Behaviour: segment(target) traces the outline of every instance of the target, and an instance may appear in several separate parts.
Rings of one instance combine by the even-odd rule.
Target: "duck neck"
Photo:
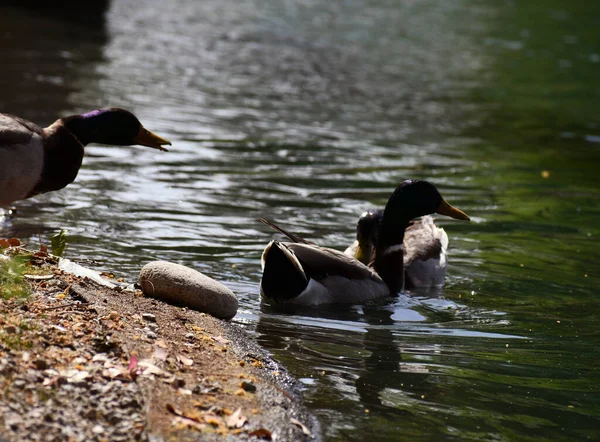
[[[74,115],[62,119],[62,121],[65,126],[77,139],[84,147],[94,141],[93,139],[96,129],[94,121],[90,118],[85,118],[79,115]]]
[[[374,264],[374,269],[387,285],[391,294],[396,294],[404,289],[404,267],[403,263],[404,255],[403,243],[405,231],[411,220],[400,217],[396,217],[397,219],[384,218],[382,222],[381,234],[377,245]]]

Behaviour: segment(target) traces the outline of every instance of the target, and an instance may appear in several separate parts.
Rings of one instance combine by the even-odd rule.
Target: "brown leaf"
[[[13,237],[8,240],[8,242],[10,245],[11,246],[16,247],[21,245],[21,243],[19,239]]]
[[[220,420],[216,415],[212,414],[206,414],[204,417],[204,421],[209,424],[215,427],[219,427],[221,425],[221,421]]]
[[[241,414],[241,408],[238,408],[232,415],[228,417],[226,423],[229,428],[240,428],[248,421],[247,417],[246,417]]]
[[[175,407],[175,406],[167,402],[166,407],[169,412],[178,416],[183,416],[183,412]]]
[[[195,429],[199,431],[203,431],[206,427],[206,424],[202,423],[199,423],[193,420],[185,418],[186,417],[177,416],[172,420],[172,425],[177,426],[181,426]]]
[[[0,248],[8,248],[10,247],[10,243],[6,239],[2,238],[0,238]]]
[[[304,434],[309,436],[312,438],[313,436],[309,429],[302,423],[298,420],[294,418],[290,418],[290,422],[295,425],[299,426],[302,430]]]
[[[164,339],[159,339],[155,341],[155,345],[161,348],[166,349],[168,347],[167,344]]]
[[[249,433],[249,436],[253,436],[259,439],[269,440],[270,441],[272,440],[272,436],[270,431],[265,429],[266,428],[260,428]]]

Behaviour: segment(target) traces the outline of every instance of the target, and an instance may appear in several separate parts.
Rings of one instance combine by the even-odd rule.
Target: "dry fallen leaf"
[[[224,345],[230,342],[228,339],[224,338],[221,336],[212,336],[211,339],[219,343]]]
[[[24,274],[23,277],[29,280],[39,281],[43,281],[53,279],[54,277],[54,275],[38,275]]]
[[[208,414],[204,417],[204,421],[209,424],[215,427],[219,427],[221,424],[221,422],[219,418],[215,415],[208,415]]]
[[[229,428],[241,428],[248,420],[246,417],[241,414],[241,408],[238,408],[232,415],[228,417],[226,423]]]
[[[120,369],[115,367],[111,367],[103,370],[102,375],[109,378],[113,379],[121,375],[124,375],[124,372]]]
[[[168,376],[168,373],[151,363],[147,360],[142,360],[138,362],[138,366],[143,368],[144,369],[142,373],[144,375],[149,375],[151,374],[161,376]]]
[[[158,347],[157,346],[154,351],[152,358],[153,359],[164,361],[167,359],[168,353],[164,348]]]
[[[177,355],[177,360],[186,366],[190,366],[193,365],[193,360],[183,355]]]
[[[92,359],[93,362],[106,362],[108,359],[108,355],[107,357],[106,353],[97,353]]]
[[[302,430],[304,434],[309,436],[312,438],[313,436],[309,429],[302,423],[298,420],[294,418],[290,418],[290,422],[295,425],[299,426]]]
[[[83,381],[89,377],[90,376],[89,372],[85,371],[79,371],[73,375],[68,377],[68,382],[73,383],[78,383]]]
[[[176,408],[172,404],[168,403],[166,405],[167,410],[172,413],[178,416],[182,416],[183,414],[184,413],[180,410]]]
[[[19,239],[13,237],[8,240],[8,242],[10,245],[11,246],[16,247],[21,245],[21,243]]]
[[[178,416],[177,416],[172,420],[172,425],[177,427],[181,426],[184,428],[192,428],[201,431],[205,429],[207,425],[203,423],[199,423],[191,419],[188,419],[184,417]]]
[[[155,341],[155,345],[161,348],[166,349],[168,347],[167,344],[164,339],[159,339]]]

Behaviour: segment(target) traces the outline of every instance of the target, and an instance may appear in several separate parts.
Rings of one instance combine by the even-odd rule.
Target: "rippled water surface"
[[[537,440],[600,440],[600,304],[598,300],[600,213],[600,6],[592,2],[463,0],[451,1],[196,1],[112,0],[100,11],[71,19],[62,11],[0,6],[2,70],[0,74],[0,109],[47,125],[57,117],[105,106],[121,106],[133,110],[148,128],[174,142],[169,153],[137,147],[90,146],[76,182],[63,190],[18,203],[16,216],[0,221],[0,236],[15,235],[37,244],[64,227],[70,233],[66,256],[132,280],[148,260],[165,259],[189,265],[228,284],[238,295],[242,305],[236,318],[302,382],[307,403],[320,422],[326,441],[394,440]],[[405,177],[434,181],[448,201],[472,215],[473,223],[439,219],[450,238],[450,263],[446,286],[440,292],[403,294],[371,305],[281,313],[260,305],[258,292],[261,250],[274,235],[255,220],[263,215],[320,244],[341,249],[353,239],[355,219],[365,208],[383,206],[394,187]]]

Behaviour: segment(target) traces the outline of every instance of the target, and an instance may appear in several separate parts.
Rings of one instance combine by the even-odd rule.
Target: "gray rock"
[[[230,319],[235,316],[238,306],[238,302],[233,292],[222,284],[193,269],[177,264],[164,261],[154,261],[144,266],[140,273],[140,284],[144,294],[178,305],[182,305],[198,311],[204,312],[221,319]]]
[[[148,313],[142,313],[142,320],[143,318],[146,322],[150,322],[155,323],[156,321],[156,317],[154,314]]]

